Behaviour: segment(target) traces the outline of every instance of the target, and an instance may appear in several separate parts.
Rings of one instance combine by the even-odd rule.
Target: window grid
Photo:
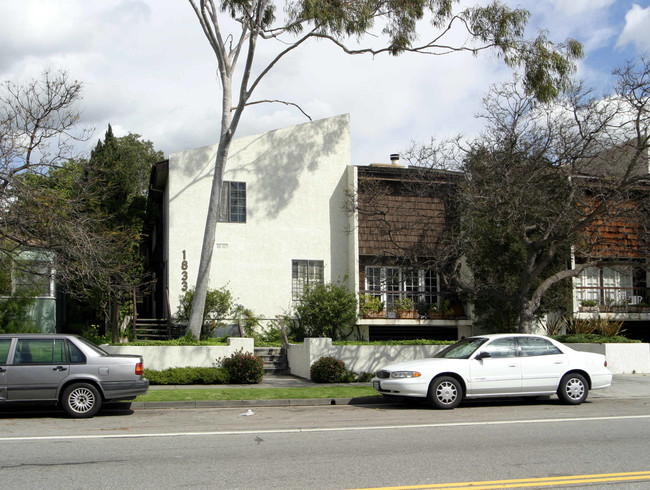
[[[614,268],[605,267],[601,268],[589,267],[581,272],[575,280],[576,288],[576,298],[579,304],[583,301],[593,301],[597,304],[612,305],[624,304],[630,301],[633,294],[633,280],[632,269],[628,267]]]
[[[224,181],[221,193],[221,199],[219,217],[219,222],[246,223],[246,183],[242,182],[236,182]]]
[[[320,260],[292,260],[292,299],[295,301],[300,299],[308,287],[318,285],[324,284],[324,261]]]
[[[430,270],[406,269],[391,267],[367,266],[365,270],[366,293],[379,298],[385,303],[387,307],[391,307],[397,299],[408,297],[415,303],[421,302],[431,305],[439,303],[439,284],[437,274]]]

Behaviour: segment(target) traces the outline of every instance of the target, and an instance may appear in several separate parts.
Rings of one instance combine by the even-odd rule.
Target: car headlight
[[[420,377],[422,373],[415,371],[395,371],[391,373],[391,378],[405,378]]]

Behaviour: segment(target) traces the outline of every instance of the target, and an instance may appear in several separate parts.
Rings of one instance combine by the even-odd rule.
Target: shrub
[[[370,295],[363,295],[359,297],[360,309],[361,314],[365,317],[370,316],[376,316],[380,314],[385,308],[384,302],[378,297]]]
[[[606,337],[613,337],[618,336],[624,333],[623,325],[623,321],[613,321],[608,318],[599,318],[594,320],[595,327],[595,331],[600,334]]]
[[[260,318],[255,315],[253,311],[241,305],[236,305],[232,312],[234,317],[238,322],[245,336],[248,337],[257,338],[257,331],[260,326]]]
[[[362,372],[356,374],[356,382],[368,382],[374,377],[374,373],[370,372]]]
[[[590,334],[571,334],[554,336],[551,338],[563,343],[639,343],[639,340],[628,339],[625,337],[619,335],[611,337],[606,337],[602,335],[592,333]]]
[[[346,382],[348,379],[348,371],[346,370],[345,363],[342,361],[330,356],[323,356],[313,363],[310,369],[310,376],[312,380],[317,383],[337,383]]]
[[[215,328],[220,325],[220,320],[228,317],[232,310],[233,306],[233,302],[232,293],[224,287],[217,289],[209,289],[206,296],[204,313],[201,334],[201,338],[210,337]],[[195,294],[194,287],[179,297],[179,304],[176,316],[181,321],[188,322],[191,314],[191,308]]]
[[[308,287],[298,302],[296,309],[297,315],[304,330],[305,337],[328,337],[334,340],[342,339],[344,329],[355,324],[357,317],[357,297],[343,283],[320,285]]]
[[[586,319],[568,318],[566,324],[566,334],[586,335],[594,332],[595,328],[594,322],[590,319]]]
[[[228,373],[229,379],[229,383],[240,384],[255,384],[261,382],[264,374],[264,367],[262,359],[250,353],[245,353],[241,350],[234,353],[229,357],[224,359],[220,359],[221,365]]]
[[[30,311],[35,302],[34,298],[26,294],[15,294],[17,295],[7,297],[0,299],[0,333],[35,332],[39,331],[35,323],[30,316]]]
[[[179,368],[171,368],[161,371],[145,369],[144,374],[149,380],[151,385],[180,385],[203,384],[227,384],[229,378],[228,373],[224,368],[204,367],[183,367]]]

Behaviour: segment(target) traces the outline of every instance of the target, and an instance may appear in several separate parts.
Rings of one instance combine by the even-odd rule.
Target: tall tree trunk
[[[204,314],[206,297],[208,289],[211,264],[216,235],[216,231],[221,201],[221,192],[223,184],[223,175],[234,131],[231,112],[232,102],[232,79],[225,73],[222,77],[223,89],[223,101],[220,140],[217,152],[204,234],[195,290],[190,316],[189,327],[192,334],[198,339],[201,333]]]

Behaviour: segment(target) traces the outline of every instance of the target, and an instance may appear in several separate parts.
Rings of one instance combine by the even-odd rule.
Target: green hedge
[[[640,343],[640,340],[630,339],[623,336],[615,336],[611,337],[591,333],[593,334],[573,334],[552,336],[553,339],[563,343]]]
[[[216,384],[229,384],[229,374],[224,368],[202,367],[181,367],[179,368],[171,368],[161,371],[146,369],[144,371],[145,377],[149,379],[151,385],[190,385],[194,384],[198,385],[205,384],[209,385]]]

